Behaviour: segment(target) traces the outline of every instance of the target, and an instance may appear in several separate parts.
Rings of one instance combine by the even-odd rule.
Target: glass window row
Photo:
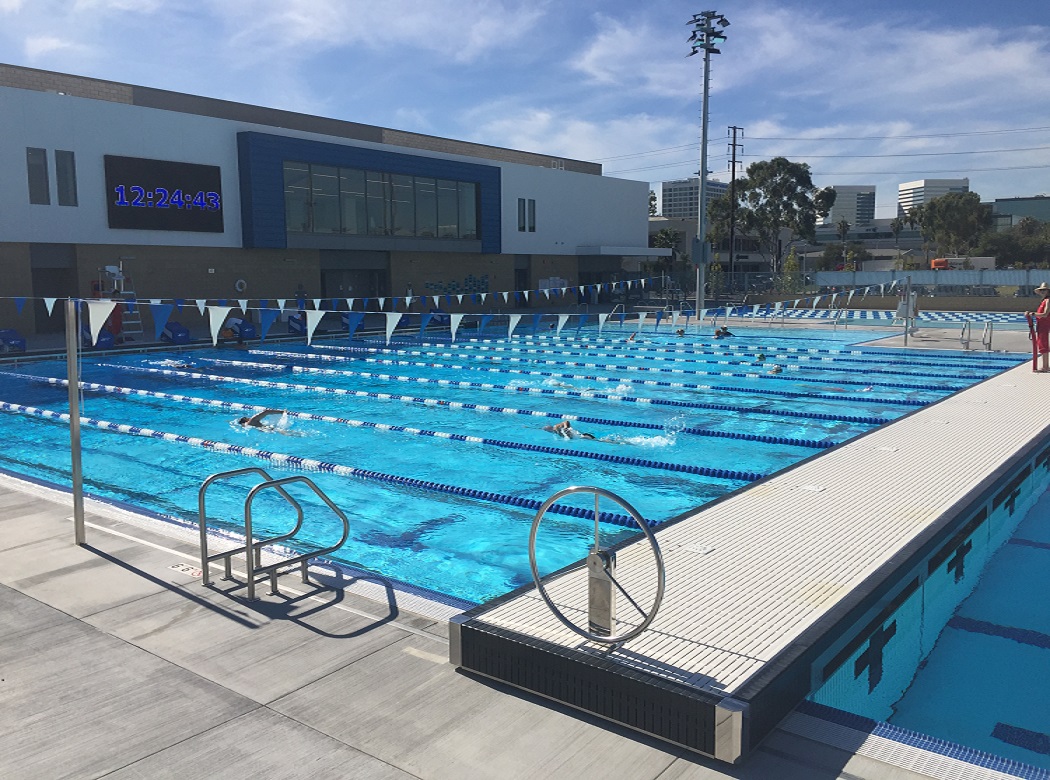
[[[284,189],[287,232],[332,233],[355,235],[455,239],[479,239],[478,187],[476,183],[285,161],[284,166]]]

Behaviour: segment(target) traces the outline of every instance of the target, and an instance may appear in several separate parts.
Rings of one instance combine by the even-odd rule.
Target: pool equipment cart
[[[621,644],[640,635],[653,622],[662,601],[665,583],[664,563],[656,540],[647,523],[631,505],[613,493],[597,487],[573,486],[555,493],[543,503],[533,521],[529,541],[529,558],[534,583],[541,596],[555,617],[568,628],[588,640],[602,644],[615,645]],[[594,546],[587,555],[586,564],[588,575],[588,631],[583,630],[565,616],[547,593],[538,570],[535,545],[541,521],[550,507],[561,498],[577,493],[590,493],[594,495]],[[635,521],[645,535],[653,551],[657,567],[657,591],[648,613],[642,609],[615,578],[615,552],[602,548],[600,538],[600,518],[599,501],[602,496],[620,505]],[[637,611],[642,619],[634,628],[621,634],[616,634],[616,598],[617,590]]]
[[[350,528],[347,517],[312,480],[299,474],[274,480],[263,468],[248,467],[214,474],[205,479],[199,490],[198,499],[201,554],[202,584],[210,585],[209,563],[222,558],[224,562],[224,579],[232,579],[231,560],[234,555],[245,554],[247,598],[254,601],[256,575],[269,575],[272,595],[278,593],[278,570],[299,564],[303,583],[308,583],[308,560],[329,554],[340,548],[348,540]],[[265,480],[250,489],[244,503],[245,545],[221,552],[209,555],[207,526],[206,491],[215,482],[246,474],[256,474]],[[275,563],[262,565],[262,547],[292,540],[302,528],[304,517],[302,506],[283,488],[294,483],[302,483],[311,489],[342,521],[343,531],[340,540],[330,547],[279,560]],[[265,539],[255,540],[252,531],[252,505],[259,492],[273,488],[297,511],[295,527],[289,533]]]

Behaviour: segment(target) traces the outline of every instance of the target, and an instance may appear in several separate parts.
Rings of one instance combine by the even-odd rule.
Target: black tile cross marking
[[[947,564],[947,571],[954,571],[954,578],[957,583],[961,581],[964,576],[965,557],[972,549],[972,539],[963,544],[958,547],[954,556]]]
[[[884,628],[879,628],[872,635],[867,648],[855,661],[855,680],[866,668],[868,671],[868,685],[869,695],[874,690],[882,679],[883,667],[883,650],[889,641],[896,633],[896,621],[892,621]]]
[[[1016,502],[1020,494],[1020,490],[1015,487],[1010,493],[1004,504],[1008,510],[1010,517],[1014,514]]]

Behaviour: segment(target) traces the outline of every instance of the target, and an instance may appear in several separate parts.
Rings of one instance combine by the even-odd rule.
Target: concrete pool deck
[[[282,579],[283,597],[263,595],[258,602],[245,602],[241,585],[217,581],[217,589],[203,588],[194,573],[197,547],[187,541],[89,510],[88,547],[73,546],[70,500],[55,500],[6,479],[0,482],[0,778],[77,777],[151,778],[208,773],[217,777],[243,777],[257,771],[268,777],[452,777],[738,778],[804,780],[839,778],[918,778],[927,776],[777,729],[742,767],[729,767],[511,688],[458,673],[448,664],[447,624],[346,592],[312,591],[292,577]],[[1027,350],[1027,334],[1017,348],[997,343],[996,349]]]

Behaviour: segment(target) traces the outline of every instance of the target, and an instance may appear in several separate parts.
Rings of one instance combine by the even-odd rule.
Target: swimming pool
[[[311,346],[266,343],[250,350],[206,349],[189,352],[84,356],[81,375],[84,386],[83,429],[85,486],[91,493],[164,515],[194,520],[198,486],[212,472],[261,464],[276,476],[305,469],[351,518],[352,538],[335,559],[467,602],[479,603],[528,581],[527,535],[536,508],[547,496],[570,484],[595,484],[624,496],[652,523],[663,522],[1019,363],[1024,356],[891,351],[851,345],[884,335],[873,330],[815,334],[804,329],[748,327],[732,339],[717,341],[646,332],[629,342],[630,328],[608,327],[504,339],[402,338],[388,347],[381,338],[321,342]],[[0,373],[1,429],[10,446],[0,453],[0,468],[39,479],[68,485],[68,428],[46,416],[66,409],[65,364],[57,361],[6,366]],[[540,554],[541,569],[551,571],[581,558],[594,529],[570,507],[544,523]],[[214,520],[237,529],[243,514],[244,486],[219,484],[208,500]],[[267,406],[291,411],[273,431],[244,429],[233,420]],[[274,497],[261,498],[256,527],[283,528],[288,509]],[[566,440],[545,429],[565,418],[597,438]],[[610,519],[602,528],[611,544],[634,532]],[[339,530],[325,520],[312,542],[320,547]]]

